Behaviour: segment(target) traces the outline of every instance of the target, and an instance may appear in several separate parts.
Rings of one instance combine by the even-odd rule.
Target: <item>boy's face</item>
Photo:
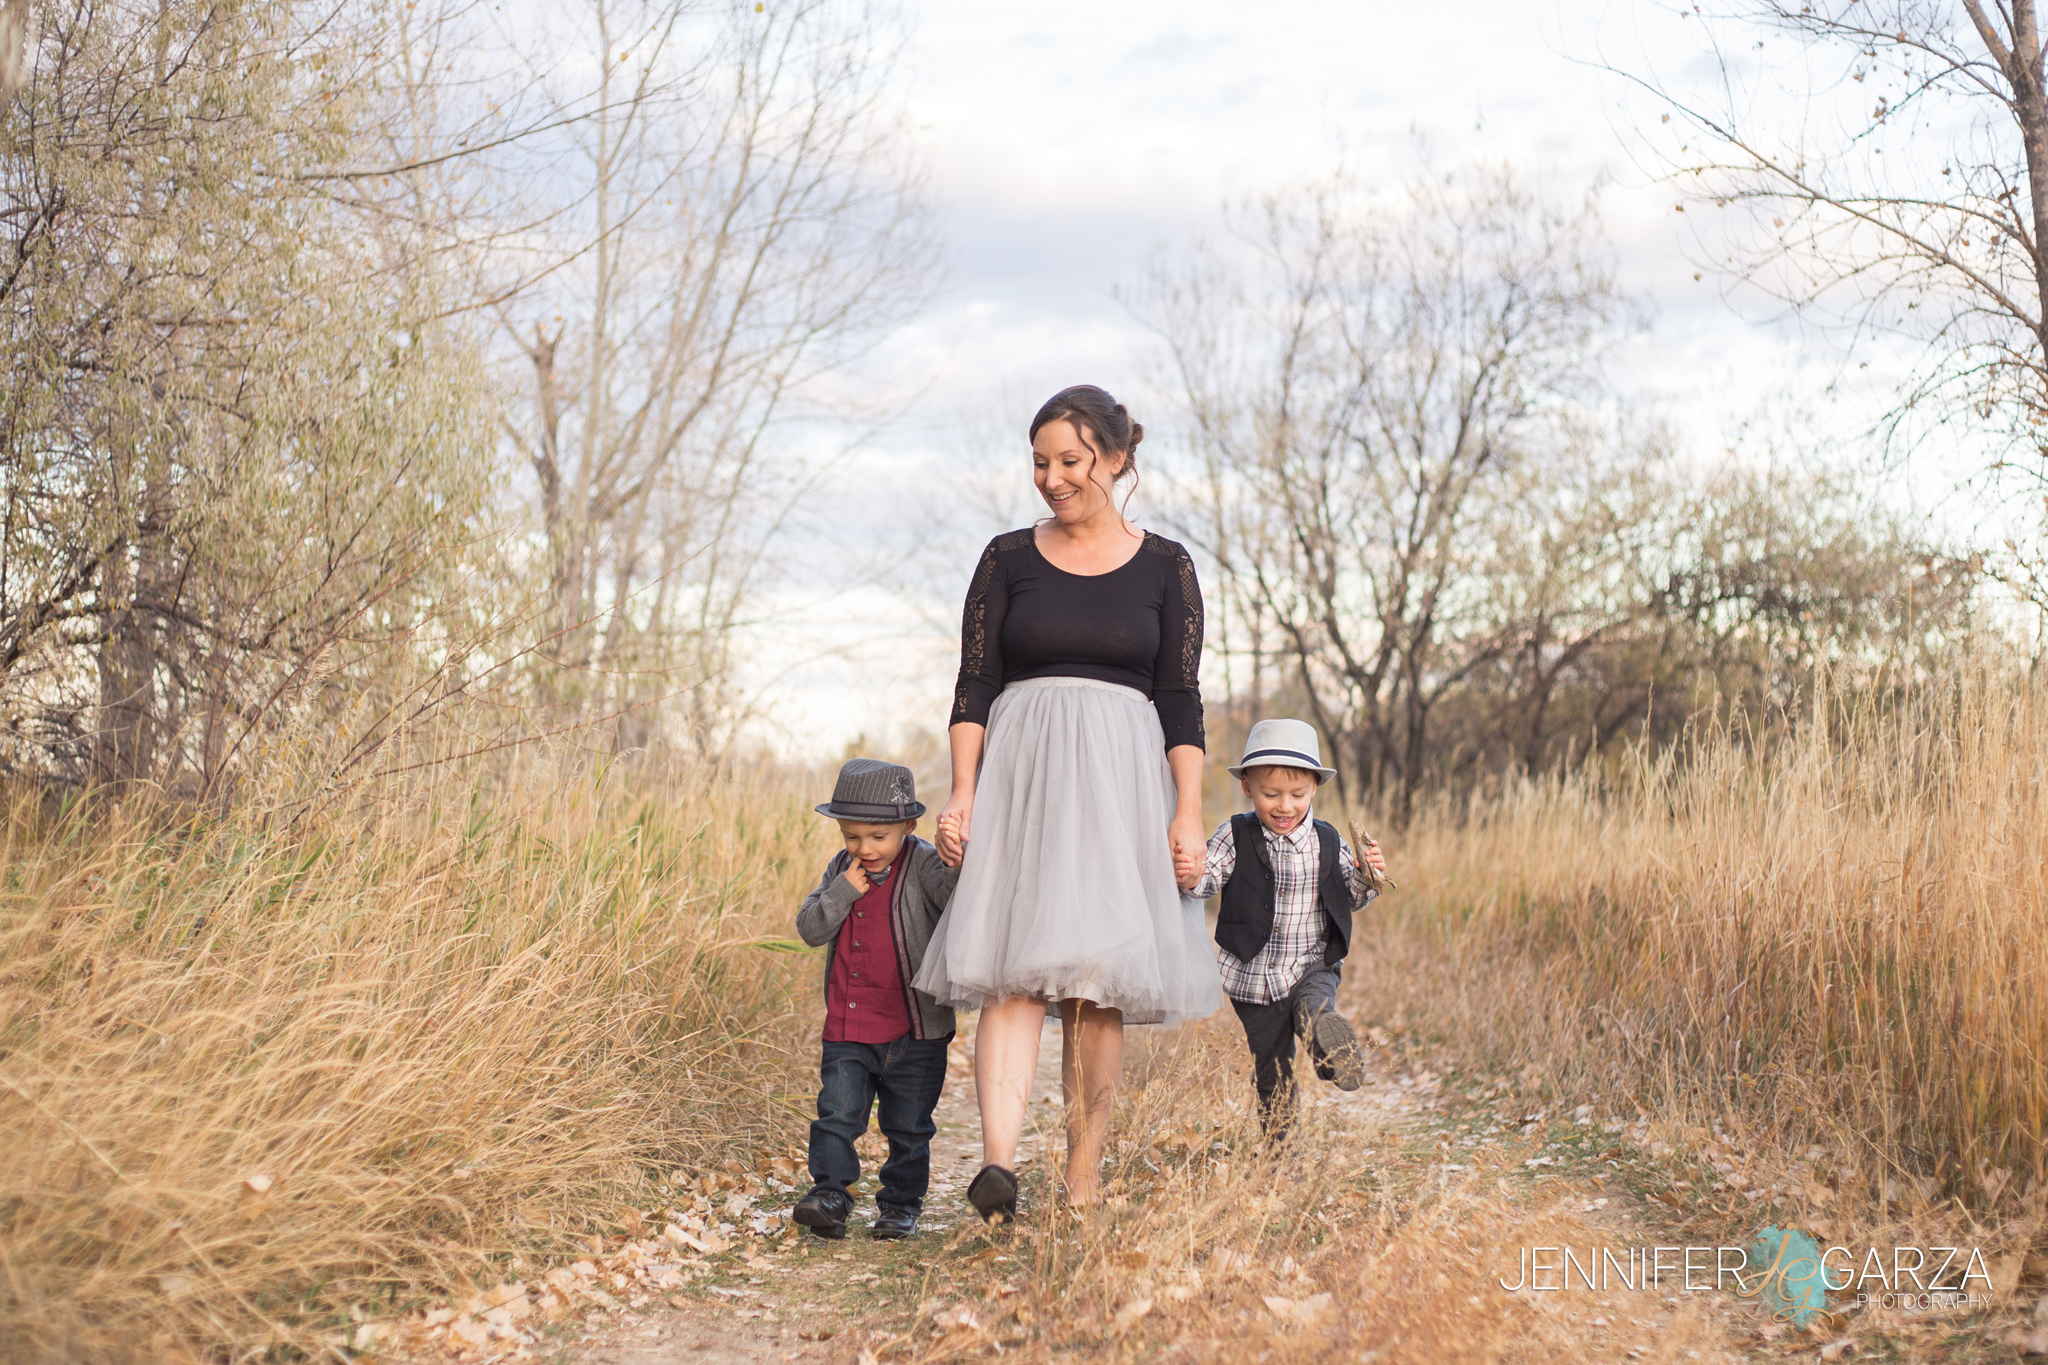
[[[915,822],[873,823],[838,820],[847,850],[867,874],[873,874],[890,866],[898,856],[904,839],[914,827]]]
[[[1242,789],[1250,799],[1259,818],[1270,830],[1283,835],[1292,831],[1306,818],[1318,785],[1316,775],[1299,769],[1280,767],[1266,767],[1247,772],[1241,780]]]

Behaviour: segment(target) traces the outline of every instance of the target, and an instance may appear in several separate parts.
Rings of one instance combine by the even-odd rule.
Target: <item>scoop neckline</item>
[[[1104,572],[1095,574],[1081,574],[1062,568],[1045,555],[1036,540],[1036,526],[1030,528],[1030,545],[1034,553],[1048,568],[1067,576],[1082,580],[1096,580],[1114,575],[1131,566],[1144,553],[1145,543],[1154,533],[1142,528],[1139,546],[1124,563]]]

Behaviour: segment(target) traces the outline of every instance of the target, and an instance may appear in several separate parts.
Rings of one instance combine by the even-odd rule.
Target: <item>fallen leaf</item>
[[[158,1281],[160,1288],[165,1295],[175,1301],[190,1295],[195,1287],[194,1281],[189,1277],[177,1274],[161,1276]]]
[[[458,1340],[472,1348],[481,1347],[489,1342],[490,1334],[486,1325],[473,1319],[464,1317],[449,1324],[448,1332],[451,1340]]]
[[[1262,1297],[1262,1301],[1269,1310],[1276,1316],[1284,1320],[1290,1317],[1295,1307],[1295,1301],[1284,1296],[1269,1295]]]
[[[169,1333],[159,1333],[151,1338],[151,1348],[158,1365],[197,1365],[196,1360],[189,1351],[177,1344]]]
[[[1292,1320],[1305,1324],[1312,1324],[1320,1321],[1334,1311],[1334,1299],[1332,1293],[1322,1292],[1296,1302],[1290,1316]]]
[[[935,1322],[942,1328],[962,1327],[972,1330],[979,1330],[981,1325],[971,1306],[963,1302],[939,1309],[933,1315]]]
[[[1111,1329],[1113,1333],[1123,1333],[1149,1313],[1153,1307],[1153,1300],[1149,1298],[1139,1298],[1131,1301],[1119,1309],[1112,1320]]]
[[[2002,1302],[2010,1297],[2019,1284],[2024,1258],[2023,1253],[2015,1252],[1994,1259],[1990,1267],[1993,1301]]]
[[[516,1299],[523,1300],[526,1294],[524,1283],[504,1282],[484,1294],[483,1299],[486,1306],[493,1308],[509,1304]]]
[[[1838,1360],[1844,1358],[1853,1346],[1853,1340],[1849,1338],[1840,1338],[1821,1347],[1818,1358],[1825,1361]]]

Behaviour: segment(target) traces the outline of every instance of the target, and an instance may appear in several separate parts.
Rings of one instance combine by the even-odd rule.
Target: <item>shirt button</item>
[[[857,1008],[857,1001],[848,1001],[846,1006],[849,1010]]]

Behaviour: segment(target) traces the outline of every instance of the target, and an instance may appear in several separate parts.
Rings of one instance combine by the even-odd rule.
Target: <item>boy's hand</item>
[[[1353,821],[1349,825],[1356,862],[1355,883],[1364,890],[1379,892],[1396,889],[1398,884],[1386,875],[1386,860],[1376,840],[1369,836],[1357,822]]]
[[[856,860],[850,859],[843,875],[844,880],[854,889],[857,895],[865,895],[871,888],[871,884],[860,863]]]
[[[936,845],[941,859],[948,867],[960,867],[964,859],[964,852],[969,836],[973,800],[971,795],[954,794],[936,820]]]
[[[1172,849],[1176,880],[1181,890],[1191,892],[1201,879],[1203,864],[1184,844],[1176,843]]]

